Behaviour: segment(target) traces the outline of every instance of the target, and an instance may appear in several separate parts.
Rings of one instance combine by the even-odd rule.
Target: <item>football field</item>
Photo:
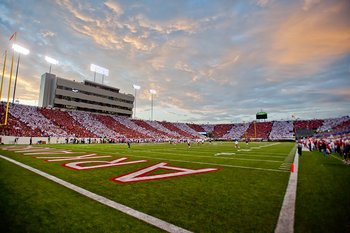
[[[181,229],[194,232],[274,232],[290,175],[290,166],[295,154],[295,143],[261,142],[240,143],[240,148],[235,148],[234,142],[207,142],[203,144],[193,144],[189,147],[187,143],[173,144],[166,143],[158,144],[131,144],[131,149],[125,144],[75,144],[16,146],[2,146],[0,151],[2,155],[65,181],[106,199]],[[163,230],[138,218],[107,206],[66,188],[4,159],[0,159],[0,175],[3,213],[5,217],[2,224],[7,224],[8,232],[162,232]]]

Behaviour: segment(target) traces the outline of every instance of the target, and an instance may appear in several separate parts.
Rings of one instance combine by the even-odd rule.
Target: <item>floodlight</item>
[[[49,57],[50,56],[45,56],[45,60],[49,63],[55,65],[57,65],[59,62],[53,58]]]
[[[133,87],[134,89],[139,90],[141,87],[139,85],[135,85],[134,83]]]
[[[17,52],[24,55],[28,55],[30,51],[27,49],[17,44],[13,44],[12,48]]]
[[[150,93],[152,94],[156,94],[157,93],[156,90],[152,89],[150,89]]]
[[[99,74],[101,74],[105,76],[109,76],[109,70],[105,68],[98,66],[94,64],[91,64],[90,67],[90,71],[95,72]]]

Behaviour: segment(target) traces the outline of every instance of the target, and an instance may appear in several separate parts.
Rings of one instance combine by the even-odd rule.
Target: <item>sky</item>
[[[151,88],[157,92],[153,97],[153,119],[161,121],[204,123],[235,123],[254,120],[256,112],[267,111],[269,120],[287,120],[293,117],[302,119],[329,118],[350,115],[350,0],[244,0],[240,1],[230,0],[146,0],[142,1],[110,0],[0,0],[0,63],[3,68],[5,49],[9,51],[5,75],[2,99],[6,101],[10,71],[11,43],[10,36],[17,31],[16,42],[31,51],[29,55],[21,56],[16,94],[16,99],[23,104],[38,105],[41,74],[49,71],[49,65],[43,58],[49,56],[58,60],[60,64],[52,66],[52,73],[60,77],[77,81],[94,80],[94,74],[90,70],[91,63],[107,68],[110,75],[104,79],[104,84],[119,88],[121,93],[135,94],[133,83],[142,87],[136,93],[136,117],[148,121],[151,116]],[[96,82],[102,83],[102,75],[96,75]],[[18,57],[15,53],[15,65]]]

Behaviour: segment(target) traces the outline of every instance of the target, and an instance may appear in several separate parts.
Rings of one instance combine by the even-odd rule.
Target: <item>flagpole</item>
[[[4,125],[7,125],[8,121],[8,115],[9,103],[11,87],[12,77],[13,70],[14,58],[14,50],[12,50],[11,66],[10,71],[10,76],[8,88],[8,93],[6,107],[5,116],[5,120]],[[9,40],[11,41],[14,38],[15,43],[16,41],[16,33],[18,32],[15,32],[10,38]]]
[[[7,50],[5,50],[4,57],[4,61],[2,75],[0,90],[0,98],[1,100],[3,86],[4,76],[6,64],[7,54]]]
[[[8,94],[6,107],[5,122],[4,124],[7,125],[8,121],[8,112],[9,106],[10,92],[11,88],[12,76],[13,71],[14,57],[14,50],[12,53],[11,65],[10,72],[10,76],[8,90]]]

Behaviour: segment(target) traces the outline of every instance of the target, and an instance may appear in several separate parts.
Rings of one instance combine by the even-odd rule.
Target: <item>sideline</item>
[[[295,152],[294,163],[294,172],[291,172],[288,184],[279,216],[278,222],[274,232],[277,233],[294,233],[295,208],[296,198],[297,183],[298,175],[298,170],[299,156],[297,151]]]
[[[111,200],[82,188],[70,183],[51,175],[29,166],[4,156],[0,154],[0,158],[4,159],[21,167],[33,172],[46,178],[68,188],[85,196],[96,201],[113,208],[119,211],[136,218],[147,223],[157,227],[168,232],[175,233],[190,233],[192,232],[157,218],[141,212],[124,205]]]

